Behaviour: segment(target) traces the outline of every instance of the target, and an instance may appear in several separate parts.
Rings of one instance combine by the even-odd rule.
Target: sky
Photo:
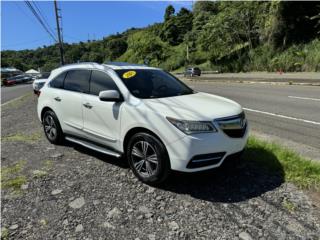
[[[181,7],[192,8],[192,1],[100,1],[96,2],[92,1],[58,1],[58,5],[61,9],[63,34],[64,41],[70,43],[91,40],[99,40],[108,35],[123,31],[132,27],[144,27],[154,23],[163,21],[163,17],[165,9],[169,4],[173,5],[177,12]],[[33,49],[46,45],[50,45],[55,42],[36,19],[24,1],[1,1],[1,50],[10,50]],[[56,36],[56,27],[54,11],[54,3],[51,1],[36,1],[36,5]]]

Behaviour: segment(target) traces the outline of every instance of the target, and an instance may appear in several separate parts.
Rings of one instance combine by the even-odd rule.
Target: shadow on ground
[[[75,150],[83,154],[85,154],[98,159],[106,163],[115,165],[122,168],[129,168],[128,162],[123,159],[119,159],[115,157],[110,156],[96,151],[90,149],[77,144],[72,143],[67,141],[66,141],[62,144],[65,146],[71,147]]]
[[[171,176],[170,180],[160,188],[181,194],[187,194],[195,198],[212,202],[218,202],[231,203],[243,201],[259,196],[280,186],[284,181],[284,172],[282,166],[276,156],[271,152],[258,148],[248,147],[241,158],[230,159],[230,161],[226,162],[219,168],[204,172],[190,174],[174,172]]]
[[[231,159],[219,168],[203,172],[195,173],[188,173],[172,172],[169,179],[164,183],[157,187],[167,191],[174,192],[178,194],[186,194],[198,199],[213,202],[233,203],[247,200],[259,196],[280,186],[284,181],[284,172],[282,166],[276,156],[271,152],[260,148],[248,147],[241,158]],[[91,150],[80,146],[69,143],[69,146],[80,152],[96,158],[110,164],[116,165],[122,168],[128,168],[127,162],[123,159],[120,160]]]

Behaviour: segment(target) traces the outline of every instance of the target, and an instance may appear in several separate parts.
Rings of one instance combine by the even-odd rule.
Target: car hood
[[[35,78],[34,83],[40,83],[45,82],[49,79],[40,78],[42,79],[36,79]]]
[[[232,100],[215,95],[199,92],[198,93],[192,94],[173,97],[153,99],[144,99],[143,101],[146,106],[151,110],[159,114],[179,119],[190,120],[209,120],[236,115],[242,112],[242,109],[240,105]]]

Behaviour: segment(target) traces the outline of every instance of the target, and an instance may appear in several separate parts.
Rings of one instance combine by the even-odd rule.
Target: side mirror
[[[119,102],[123,100],[122,96],[120,94],[117,90],[108,90],[104,91],[101,91],[99,94],[99,99],[102,101]]]

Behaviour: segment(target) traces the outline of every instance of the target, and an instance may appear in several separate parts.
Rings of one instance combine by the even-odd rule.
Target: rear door
[[[67,72],[63,72],[58,75],[53,79],[50,81],[48,85],[49,87],[46,92],[46,95],[49,100],[50,104],[50,107],[53,109],[57,116],[61,124],[63,125],[63,118],[61,106],[62,104],[61,99],[61,95],[63,87],[63,83]]]
[[[83,136],[83,110],[82,106],[84,93],[89,93],[89,81],[91,73],[91,70],[79,69],[69,70],[64,80],[63,89],[60,93],[59,100],[61,113],[63,117],[63,122],[65,125],[65,131],[68,133],[80,136]]]
[[[94,141],[111,147],[116,148],[119,139],[120,125],[120,117],[122,102],[111,102],[101,101],[98,96],[101,91],[108,90],[116,90],[120,92],[117,86],[112,78],[105,72],[97,70],[93,70],[91,75],[90,84],[90,89],[89,94],[84,94],[83,104],[83,108],[84,130],[89,138]]]

